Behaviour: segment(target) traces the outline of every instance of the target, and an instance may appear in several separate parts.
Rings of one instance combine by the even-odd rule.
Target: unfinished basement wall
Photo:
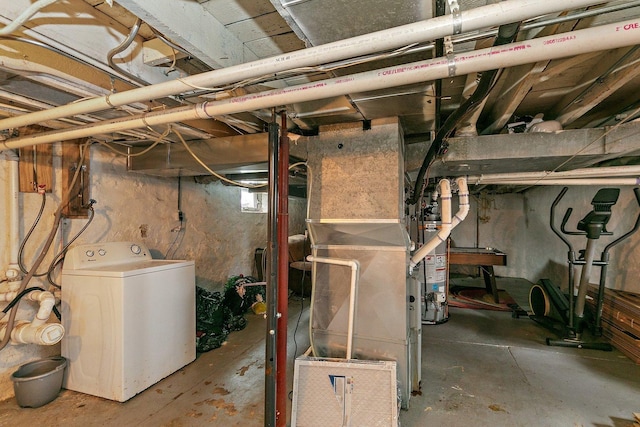
[[[567,247],[549,228],[549,215],[552,202],[563,187],[538,187],[525,192],[525,201],[527,216],[527,233],[530,244],[528,254],[531,264],[529,268],[528,279],[534,282],[542,278],[547,278],[560,285],[567,291]],[[608,288],[640,293],[640,254],[640,233],[637,233],[610,250],[610,263],[605,283]],[[630,186],[620,186],[620,198],[612,210],[612,217],[606,228],[615,235],[600,237],[596,249],[596,257],[599,258],[606,245],[631,229],[635,222],[640,209]],[[573,207],[573,212],[567,224],[567,230],[576,230],[576,223],[592,210],[591,200],[600,187],[583,187],[571,186],[556,209],[556,223],[558,228],[568,207]],[[568,236],[576,252],[585,248],[586,238],[582,236]],[[600,275],[600,268],[594,266],[590,280],[592,284],[598,284]]]
[[[524,204],[524,196],[517,194],[510,194],[498,195],[486,193],[470,196],[470,210],[465,220],[454,229],[451,234],[451,245],[458,247],[470,247],[491,248],[499,250],[507,254],[507,266],[494,266],[496,276],[515,277],[525,277],[527,273],[527,253]],[[454,194],[452,209],[454,213],[458,210],[457,197]],[[465,267],[459,271],[477,273],[477,268]]]
[[[148,246],[154,258],[186,259],[196,261],[196,284],[211,290],[221,290],[229,277],[237,274],[254,275],[254,250],[259,247],[265,247],[267,240],[267,213],[241,213],[239,188],[223,185],[219,182],[197,184],[192,177],[183,177],[181,181],[181,207],[185,219],[182,230],[178,231],[178,178],[163,178],[127,173],[125,158],[118,156],[98,145],[93,145],[90,152],[90,196],[96,200],[94,221],[74,244],[114,241],[137,241]],[[13,390],[10,375],[19,365],[47,356],[60,354],[60,344],[49,347],[30,345],[8,346],[0,352],[0,400],[13,397]],[[25,248],[25,262],[28,267],[32,265],[52,225],[53,215],[61,197],[60,145],[54,144],[54,191],[48,198],[47,206],[40,222]],[[20,238],[31,227],[40,206],[41,197],[36,194],[20,193]],[[51,250],[40,269],[46,269],[56,252],[86,224],[86,219],[65,219]],[[306,200],[289,198],[289,234],[303,233],[305,228]],[[7,200],[10,196],[8,188],[9,172],[7,161],[0,160],[0,200]],[[9,244],[6,233],[0,233],[0,271],[9,264]],[[23,301],[17,319],[31,319],[35,313],[35,307]],[[4,203],[2,211],[0,226],[6,231],[9,226],[9,214]],[[34,278],[30,284],[48,287],[44,278]]]
[[[567,247],[552,231],[549,225],[551,204],[563,187],[540,187],[530,189],[522,194],[492,194],[471,196],[471,208],[467,219],[452,231],[452,244],[461,247],[492,247],[507,253],[507,267],[494,267],[497,276],[524,278],[534,283],[543,278],[547,278],[567,291]],[[608,288],[640,293],[640,246],[640,232],[610,250],[610,261],[606,284]],[[631,187],[621,187],[621,193],[607,228],[615,234],[601,237],[596,248],[598,260],[605,246],[614,239],[629,231],[634,225],[639,209]],[[556,223],[558,228],[568,207],[573,207],[573,212],[567,226],[567,230],[576,230],[576,225],[592,208],[590,201],[600,187],[583,187],[571,186],[556,210]],[[576,252],[585,248],[586,238],[582,236],[568,236]],[[599,281],[600,269],[594,266],[590,281],[596,285]]]

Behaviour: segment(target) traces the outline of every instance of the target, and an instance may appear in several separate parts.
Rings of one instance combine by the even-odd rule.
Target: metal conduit
[[[142,20],[138,18],[132,27],[130,32],[124,40],[116,47],[110,50],[107,55],[107,60],[110,67],[114,70],[121,74],[127,76],[131,80],[135,82],[141,86],[146,86],[148,83],[118,66],[113,60],[114,56],[126,50],[131,44],[135,38],[142,24]]]
[[[355,92],[361,92],[433,80],[438,78],[451,76],[452,64],[455,70],[454,75],[465,75],[470,73],[571,56],[596,51],[606,50],[640,43],[640,20],[636,19],[582,30],[493,47],[431,60],[417,62],[289,87],[167,110],[150,112],[146,114],[109,120],[65,130],[49,132],[10,139],[0,143],[1,150],[85,137],[100,134],[196,119],[206,119],[221,115],[256,110],[294,103],[327,98]]]
[[[201,87],[209,87],[228,84],[248,79],[303,67],[316,65],[398,48],[439,38],[459,32],[467,32],[489,27],[529,19],[541,15],[602,3],[596,0],[566,0],[562,2],[542,2],[538,0],[509,0],[465,11],[456,19],[450,15],[439,17],[343,40],[251,62],[127,91],[89,99],[51,109],[0,120],[0,129],[16,128],[54,119],[104,110],[132,103],[185,93]]]

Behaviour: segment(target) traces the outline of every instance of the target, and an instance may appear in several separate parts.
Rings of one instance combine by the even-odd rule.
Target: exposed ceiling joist
[[[623,58],[622,62],[617,69],[610,69],[604,75],[597,78],[566,107],[560,112],[556,119],[564,126],[569,125],[585,114],[622,87],[629,82],[640,75],[640,69],[636,66],[640,60],[640,50],[637,46],[633,46]]]
[[[108,72],[112,72],[107,64],[106,53],[117,46],[129,34],[130,29],[109,16],[104,14],[81,0],[68,0],[50,5],[40,11],[28,21],[22,31],[12,35],[29,37],[65,52],[81,61]],[[127,71],[150,83],[158,83],[169,79],[159,70],[145,65],[143,61],[140,47],[142,42],[142,37],[137,37],[129,48],[116,58]],[[0,21],[7,23],[12,21],[33,3],[29,0],[12,0],[3,2],[0,11]],[[22,52],[28,45],[23,42],[18,51]],[[48,65],[56,67],[55,62]]]
[[[511,68],[505,72],[503,88],[501,94],[496,100],[492,108],[491,114],[492,122],[482,133],[488,134],[500,131],[506,125],[517,109],[524,100],[536,83],[540,82],[540,75],[545,71],[552,61],[539,61],[539,62]],[[548,26],[543,28],[535,37],[542,37],[570,31],[576,27],[577,21],[568,21],[563,23]],[[564,12],[561,16],[567,15]]]

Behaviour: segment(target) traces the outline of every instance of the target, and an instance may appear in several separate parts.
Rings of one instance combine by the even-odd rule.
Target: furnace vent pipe
[[[357,286],[359,277],[359,270],[360,266],[358,261],[354,259],[343,259],[337,258],[317,257],[310,255],[307,257],[307,261],[312,262],[322,263],[336,265],[347,266],[351,268],[350,294],[349,299],[348,327],[347,332],[347,340],[346,359],[349,360],[352,358],[353,339],[354,329],[355,307]]]
[[[204,87],[222,86],[244,80],[296,69],[385,51],[437,39],[442,37],[525,20],[546,14],[595,5],[603,1],[584,0],[544,1],[536,0],[508,0],[449,15],[443,16],[301,50],[287,53],[260,60],[211,71],[167,82],[75,102],[59,107],[0,120],[0,129],[16,128],[51,120],[109,109],[129,104],[180,94]]]
[[[458,177],[456,180],[458,187],[459,210],[455,215],[452,220],[452,229],[454,228],[465,219],[469,211],[470,206],[469,203],[469,192],[466,177]]]
[[[430,60],[401,65],[273,90],[166,110],[155,111],[144,114],[103,121],[73,128],[14,138],[0,143],[0,150],[86,137],[108,133],[198,119],[208,119],[223,115],[251,111],[314,100],[324,99],[351,93],[362,92],[417,83],[472,73],[571,56],[601,50],[608,50],[640,43],[640,20],[631,20],[623,22],[518,42]]]
[[[24,296],[28,300],[39,303],[39,308],[34,318],[31,322],[23,321],[17,321],[12,331],[7,332],[8,323],[3,323],[0,327],[0,337],[4,337],[5,333],[10,333],[13,344],[26,344],[53,345],[59,342],[64,335],[64,327],[58,323],[46,323],[50,316],[55,304],[55,298],[53,294],[47,291],[33,291]],[[19,292],[0,293],[0,302],[4,301],[9,302],[18,296]]]
[[[452,228],[451,201],[452,196],[450,184],[448,180],[444,179],[439,182],[438,187],[440,188],[441,202],[442,207],[441,212],[441,227],[437,234],[414,253],[410,260],[410,272],[434,249],[448,238]],[[467,192],[467,206],[468,204],[468,190]]]

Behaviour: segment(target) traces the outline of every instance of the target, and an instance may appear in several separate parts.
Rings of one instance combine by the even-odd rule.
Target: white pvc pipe
[[[627,177],[640,176],[640,166],[633,165],[631,166],[604,167],[576,169],[566,171],[554,172],[550,171],[522,172],[495,174],[486,174],[471,176],[468,177],[468,181],[472,182],[476,185],[484,184],[488,180],[493,182],[502,181],[527,180],[539,180],[537,179],[547,180],[551,179],[596,178]]]
[[[4,158],[5,162],[8,162],[9,170],[8,190],[9,196],[7,206],[7,213],[9,216],[9,228],[8,232],[9,238],[7,244],[9,247],[9,265],[6,274],[8,278],[19,275],[18,254],[20,244],[19,227],[20,222],[19,207],[19,156],[12,150],[3,151],[4,156],[0,156]]]
[[[350,295],[349,304],[347,339],[347,343],[346,358],[347,360],[351,359],[352,353],[354,327],[355,307],[359,268],[359,262],[355,260],[335,258],[317,257],[311,255],[307,256],[307,261],[321,263],[345,266],[351,267]]]
[[[49,5],[54,3],[59,0],[38,0],[27,8],[15,19],[11,23],[0,29],[0,36],[6,35],[10,34],[16,30],[21,26],[40,10]]]
[[[34,326],[39,326],[47,322],[51,314],[53,308],[55,304],[55,298],[53,294],[47,291],[33,291],[26,296],[27,300],[39,303],[40,304],[39,309],[31,323]]]
[[[445,179],[439,181],[438,187],[440,188],[441,200],[441,227],[437,234],[416,251],[410,260],[410,272],[434,249],[441,243],[446,241],[451,231],[452,227],[451,202],[451,189],[449,181]]]
[[[17,321],[16,325],[11,333],[11,342],[14,344],[26,344],[49,345],[54,345],[61,341],[64,335],[64,327],[59,323],[48,323],[38,326],[33,326],[30,322],[24,321]],[[3,323],[0,327],[0,338],[5,336],[7,323]]]
[[[466,177],[459,177],[455,179],[458,186],[459,211],[455,215],[452,220],[452,229],[454,228],[465,219],[469,211],[469,192]]]
[[[541,15],[594,5],[602,2],[591,0],[565,0],[561,2],[552,2],[536,0],[508,0],[460,12],[457,16],[447,15],[318,46],[275,56],[268,58],[140,88],[76,102],[59,107],[0,120],[0,129],[16,128],[55,119],[104,110],[124,105],[189,92],[195,88],[221,86],[236,82],[286,71],[385,51],[440,38],[459,32],[467,32],[513,22],[525,20]]]
[[[514,43],[436,59],[391,67],[315,82],[184,107],[99,122],[65,130],[49,132],[11,139],[0,143],[0,150],[86,137],[119,131],[191,120],[212,118],[216,116],[256,110],[307,101],[322,99],[358,92],[363,92],[421,82],[535,62],[566,57],[599,50],[607,50],[640,43],[640,19],[618,23]]]
[[[640,177],[636,177],[632,178],[595,178],[555,179],[519,180],[515,179],[511,180],[498,180],[494,181],[490,180],[482,180],[482,185],[518,185],[527,186],[542,185],[553,186],[557,185],[570,186],[587,186],[591,185],[595,186],[604,185],[624,186],[625,185],[636,186],[640,185]],[[477,185],[480,183],[473,183]]]
[[[50,316],[55,303],[55,298],[53,294],[47,291],[33,291],[23,297],[31,301],[39,303],[39,308],[34,318],[31,322],[25,321],[18,321],[11,332],[11,339],[14,344],[25,344],[52,345],[58,343],[64,335],[64,327],[59,323],[46,323]],[[12,301],[18,294],[18,292],[8,292],[4,293],[0,293],[0,302],[4,301],[7,302]],[[7,323],[0,325],[0,340],[7,332]]]

